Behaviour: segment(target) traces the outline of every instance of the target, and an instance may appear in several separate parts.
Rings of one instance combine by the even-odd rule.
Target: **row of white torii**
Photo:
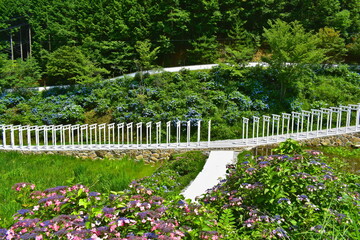
[[[176,137],[175,142],[171,142],[171,121],[166,122],[166,143],[162,143],[162,121],[154,123],[151,122],[145,123],[111,123],[75,125],[43,125],[39,126],[19,125],[0,125],[0,129],[2,129],[2,148],[38,150],[65,149],[96,149],[105,147],[118,149],[119,148],[164,147],[183,147],[181,141],[181,121],[176,121]],[[191,127],[191,121],[186,121],[186,147],[190,147]],[[197,121],[197,141],[195,146],[200,146],[201,128],[201,121]],[[208,120],[208,143],[210,142],[211,120]],[[151,141],[153,140],[152,130],[155,124],[155,143]],[[143,137],[143,128],[144,124],[146,130],[145,139]],[[134,129],[136,132],[136,142],[134,142]],[[7,139],[9,134],[10,140]],[[143,139],[147,142],[143,143]]]
[[[159,148],[208,148],[231,147],[247,145],[256,145],[283,141],[288,138],[303,139],[355,132],[360,131],[359,121],[360,117],[360,103],[344,106],[316,109],[309,111],[275,114],[269,116],[265,115],[261,117],[255,116],[248,118],[243,117],[242,122],[241,139],[233,140],[223,140],[211,141],[211,120],[206,122],[198,121],[194,124],[190,121],[178,121],[173,124],[169,121],[165,123],[165,132],[162,128],[162,122],[134,123],[123,123],[71,125],[44,125],[40,126],[0,125],[2,135],[0,149],[49,150],[67,150],[100,149]],[[201,141],[201,126],[205,124],[205,136],[207,131],[206,141]],[[153,127],[155,127],[155,137],[153,133]],[[166,138],[163,142],[162,136]],[[185,136],[181,138],[185,131]],[[175,126],[175,135],[173,132]]]

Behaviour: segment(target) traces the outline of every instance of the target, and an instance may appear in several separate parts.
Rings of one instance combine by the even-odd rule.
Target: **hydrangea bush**
[[[343,173],[327,163],[319,151],[310,151],[301,155],[275,155],[255,157],[250,155],[241,155],[237,165],[229,165],[227,178],[212,189],[201,199],[208,208],[215,210],[219,216],[230,213],[236,219],[233,223],[236,230],[230,239],[282,238],[291,239],[359,239],[360,235],[359,227],[360,221],[359,213],[360,209],[360,179],[358,175]]]
[[[153,194],[153,190],[145,187],[134,181],[127,191],[114,193],[109,195],[91,191],[83,185],[61,186],[40,191],[33,191],[33,184],[23,183],[17,184],[15,188],[22,200],[27,200],[22,204],[28,208],[19,210],[13,217],[18,221],[8,229],[0,229],[0,238],[11,239],[175,239],[191,238],[204,239],[211,238],[216,240],[219,236],[218,232],[208,230],[216,228],[216,215],[201,205],[183,201],[180,196],[167,199]]]

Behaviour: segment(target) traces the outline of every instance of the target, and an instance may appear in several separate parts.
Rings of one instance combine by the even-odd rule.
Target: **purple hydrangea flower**
[[[91,197],[95,197],[100,195],[100,193],[96,192],[90,192],[89,195]]]
[[[302,195],[298,195],[298,199],[301,201],[309,201],[309,199],[307,195],[301,194]]]
[[[22,210],[18,210],[17,213],[23,215],[31,211],[28,209],[20,209]]]
[[[267,161],[263,161],[259,162],[260,169],[261,168],[265,167],[269,165],[269,162]]]
[[[278,201],[279,204],[285,201],[286,202],[289,204],[291,204],[291,203],[290,199],[286,198],[280,198]]]

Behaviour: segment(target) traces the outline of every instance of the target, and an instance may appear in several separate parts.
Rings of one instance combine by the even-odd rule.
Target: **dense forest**
[[[79,0],[75,1],[69,0],[60,1],[48,0],[0,0],[0,7],[0,75],[1,87],[16,87],[36,85],[51,85],[77,82],[84,83],[98,80],[104,77],[109,77],[150,68],[205,63],[258,60],[272,52],[265,30],[270,28],[278,21],[295,24],[302,27],[305,32],[317,37],[313,44],[319,48],[326,49],[327,58],[322,62],[336,62],[359,63],[360,55],[360,2],[356,0],[321,0],[317,1],[281,0],[245,0],[241,1],[227,0],[174,0],[170,1],[136,0]]]
[[[237,136],[241,130],[240,119],[248,116],[305,110],[358,102],[360,91],[360,76],[358,67],[360,57],[360,4],[358,0],[285,1],[281,0],[225,1],[212,0],[190,1],[128,1],[91,1],[87,0],[69,1],[1,0],[0,5],[1,42],[0,47],[0,124],[48,124],[167,121],[190,120],[194,123],[198,120],[214,120],[214,136],[220,138]],[[143,71],[160,67],[220,62],[220,66],[209,71],[197,72],[182,71],[174,74],[166,73],[150,76]],[[72,88],[38,92],[23,88],[33,86],[74,84],[78,84]],[[134,78],[126,78],[115,81],[102,81],[107,78],[135,71],[139,74]],[[268,63],[267,67],[246,68],[248,61],[260,61]]]

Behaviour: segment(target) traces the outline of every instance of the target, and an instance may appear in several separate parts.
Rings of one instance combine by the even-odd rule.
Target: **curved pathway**
[[[144,71],[144,73],[147,73],[151,75],[153,74],[157,74],[163,72],[178,72],[183,69],[186,69],[191,71],[198,70],[203,70],[210,69],[216,66],[218,66],[218,64],[204,64],[200,65],[192,65],[186,66],[174,67],[162,68],[158,70],[152,70]],[[31,89],[41,91],[49,90],[53,88],[67,88],[72,86],[70,85],[60,85],[58,86],[49,86],[45,87],[29,88]],[[127,77],[135,77],[135,75],[139,72],[135,72],[108,79],[103,81],[113,81],[119,79],[121,79]],[[261,62],[251,62],[246,66],[248,67],[252,67],[260,65],[261,66],[269,66],[265,63]],[[7,91],[11,91],[13,90],[7,89]]]
[[[194,201],[196,197],[200,196],[205,193],[209,189],[219,183],[219,179],[225,178],[226,174],[226,166],[234,162],[235,158],[235,151],[211,151],[209,157],[206,162],[202,171],[198,175],[190,184],[187,188],[183,190],[182,194],[186,199],[190,199]]]

